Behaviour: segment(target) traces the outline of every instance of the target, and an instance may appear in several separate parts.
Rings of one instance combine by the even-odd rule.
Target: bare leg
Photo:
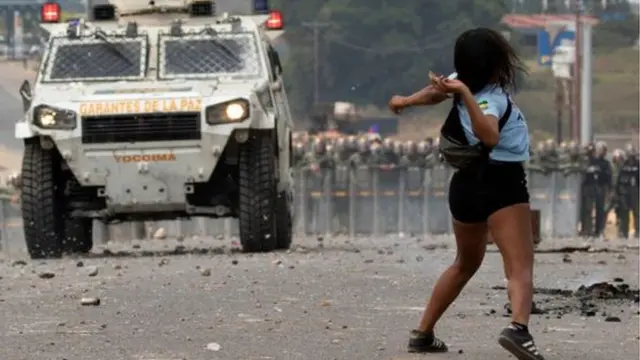
[[[477,271],[482,262],[486,251],[487,239],[486,235],[487,231],[487,225],[483,223],[479,224],[467,224],[454,221],[453,227],[456,239],[457,251],[457,255],[454,262],[439,278],[433,290],[429,301],[423,314],[418,330],[422,332],[429,333],[433,332],[436,323],[450,305],[457,297],[467,283]]]
[[[493,238],[500,251],[503,258],[505,272],[508,282],[508,296],[511,302],[512,314],[512,321],[524,325],[528,324],[531,310],[533,294],[533,272],[534,254],[529,204],[516,204],[500,210],[490,216],[488,224]]]

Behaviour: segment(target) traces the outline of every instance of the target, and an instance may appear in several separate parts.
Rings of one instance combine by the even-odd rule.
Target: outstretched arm
[[[448,98],[448,95],[438,91],[431,85],[429,85],[409,96],[405,97],[406,106],[433,105],[438,104],[442,102]]]
[[[431,85],[429,85],[411,95],[407,96],[401,96],[397,95],[393,96],[389,102],[389,108],[393,113],[398,114],[406,108],[414,106],[421,106],[438,104],[447,99],[448,95],[437,90]]]

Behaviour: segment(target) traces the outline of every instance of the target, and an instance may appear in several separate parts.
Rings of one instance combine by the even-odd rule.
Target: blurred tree
[[[384,104],[392,93],[408,93],[426,84],[429,69],[444,74],[452,70],[452,48],[457,35],[467,29],[480,26],[497,27],[502,16],[510,9],[504,1],[490,0],[409,0],[400,2],[388,0],[311,0],[303,2],[288,0],[278,0],[272,5],[283,9],[287,23],[287,38],[292,50],[285,69],[294,109],[300,111],[310,108],[313,101],[314,64],[313,51],[313,30],[308,26],[303,26],[305,22],[315,21],[323,23],[319,44],[320,52],[319,60],[321,76],[319,85],[321,101],[346,100],[361,104]]]
[[[592,13],[600,18],[603,22],[594,29],[594,46],[610,48],[615,48],[633,45],[637,43],[640,30],[638,15],[632,9],[628,0],[609,0],[605,8],[601,1],[597,1],[592,8]]]

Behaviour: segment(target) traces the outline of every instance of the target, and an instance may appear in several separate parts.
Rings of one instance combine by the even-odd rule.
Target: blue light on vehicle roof
[[[257,14],[268,14],[269,12],[269,1],[267,0],[254,0],[254,12]]]
[[[68,25],[71,26],[79,26],[80,24],[80,19],[72,19],[68,21]]]

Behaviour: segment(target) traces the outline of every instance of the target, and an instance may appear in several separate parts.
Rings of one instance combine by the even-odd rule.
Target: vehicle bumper
[[[105,198],[108,211],[117,212],[183,211],[187,208],[187,195],[193,192],[193,184],[207,182],[212,174],[229,139],[227,135],[203,133],[200,141],[179,141],[137,144],[129,146],[125,144],[83,145],[79,138],[56,141],[56,145],[67,165],[82,186],[98,186],[98,196]]]

